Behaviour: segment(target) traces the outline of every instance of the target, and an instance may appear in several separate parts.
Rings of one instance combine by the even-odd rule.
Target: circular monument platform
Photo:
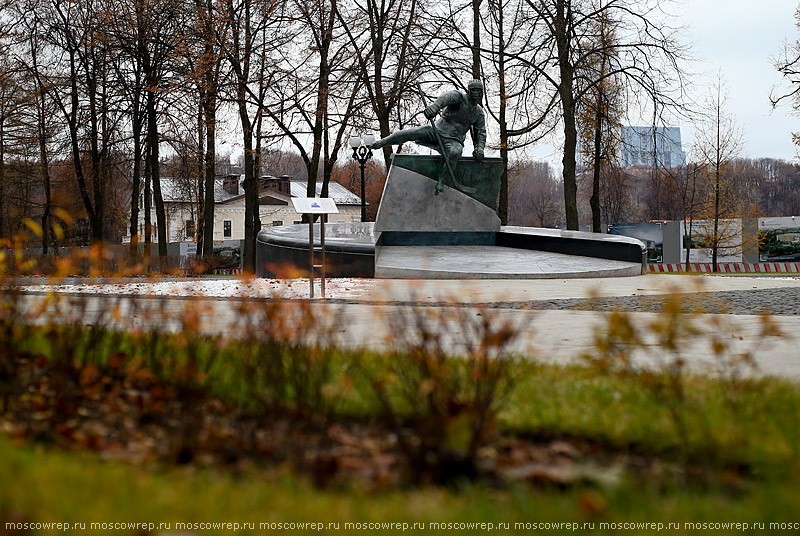
[[[629,276],[642,274],[646,251],[641,241],[628,237],[552,229],[506,226],[494,233],[405,233],[401,235],[374,232],[374,223],[333,223],[325,225],[326,275],[330,277],[359,277],[437,279],[522,279],[579,278]],[[298,224],[266,228],[260,232],[257,242],[258,275],[264,277],[283,277],[308,273],[309,259],[308,224]],[[315,246],[319,247],[320,225],[314,224]]]

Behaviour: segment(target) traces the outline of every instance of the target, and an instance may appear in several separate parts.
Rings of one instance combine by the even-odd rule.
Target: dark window
[[[281,220],[273,220],[272,223],[273,226],[281,226],[283,225],[283,221]]]
[[[194,238],[196,230],[195,229],[195,224],[193,220],[186,220],[186,237],[189,238]]]
[[[224,219],[223,224],[224,237],[228,238],[232,237],[232,222],[229,220],[225,220]]]

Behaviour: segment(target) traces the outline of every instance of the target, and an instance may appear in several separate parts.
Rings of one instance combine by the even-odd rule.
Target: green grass
[[[594,368],[539,365],[522,358],[508,361],[514,388],[496,416],[499,436],[543,443],[565,439],[582,447],[589,462],[600,467],[599,478],[555,485],[455,480],[447,488],[406,483],[402,489],[375,488],[356,481],[319,489],[287,462],[280,464],[205,467],[202,463],[179,468],[166,460],[141,464],[101,459],[114,453],[65,452],[29,439],[18,441],[0,437],[0,534],[6,521],[124,522],[129,521],[176,522],[253,522],[298,522],[338,522],[342,533],[345,522],[424,522],[431,533],[429,522],[509,522],[513,534],[514,522],[594,522],[597,533],[602,522],[791,522],[800,505],[800,385],[775,378],[739,381],[682,375],[678,378],[684,393],[679,399],[653,386],[658,376],[602,372]],[[90,364],[110,375],[119,360],[132,370],[148,369],[168,384],[221,399],[240,414],[253,415],[269,411],[326,419],[328,423],[351,421],[372,423],[390,429],[370,381],[387,379],[389,397],[401,417],[420,418],[399,390],[407,356],[306,348],[273,333],[273,338],[238,341],[192,334],[129,333],[71,326],[34,327],[15,321],[0,324],[0,360],[19,355],[45,359],[57,372],[76,375]],[[469,385],[469,368],[463,359],[449,363],[446,381]],[[676,414],[686,428],[685,440],[677,433]],[[454,402],[465,403],[458,388],[452,388]]]
[[[31,446],[15,447],[0,438],[0,482],[0,521],[35,522],[103,523],[135,521],[165,523],[188,522],[238,522],[267,523],[308,522],[339,523],[340,530],[322,530],[323,534],[342,533],[346,522],[389,522],[426,523],[424,534],[451,533],[431,529],[430,522],[509,522],[511,530],[497,533],[524,533],[530,530],[514,530],[514,523],[553,522],[595,523],[595,531],[605,535],[614,531],[599,531],[601,522],[792,522],[800,502],[797,473],[779,481],[754,481],[743,490],[732,491],[723,484],[702,488],[642,482],[625,482],[612,488],[592,487],[561,489],[518,486],[503,490],[467,484],[457,489],[428,488],[377,493],[354,490],[318,490],[286,471],[231,473],[207,470],[136,467],[116,462],[104,462],[89,454],[54,452]],[[203,534],[227,534],[233,531],[209,530]],[[388,529],[368,533],[397,533]],[[487,533],[459,529],[458,533]]]
[[[539,366],[535,374],[527,374],[527,381],[519,385],[507,407],[500,415],[502,425],[510,431],[524,435],[532,434],[542,437],[566,436],[590,439],[613,449],[671,457],[681,455],[682,448],[664,402],[633,378],[612,374],[599,374],[591,368]],[[800,388],[795,384],[772,378],[744,382],[733,387],[719,380],[701,377],[687,377],[684,383],[689,394],[681,409],[685,414],[690,433],[689,458],[705,465],[719,466],[743,464],[765,470],[781,472],[788,466],[797,466],[800,445]]]
[[[639,378],[612,373],[600,373],[591,368],[538,365],[520,359],[510,364],[515,381],[509,400],[500,408],[498,424],[502,433],[525,437],[547,439],[567,437],[589,440],[610,449],[659,456],[721,467],[732,465],[756,466],[760,471],[778,470],[786,466],[797,466],[800,453],[800,386],[773,378],[738,382],[734,385],[718,379],[690,376],[684,378],[686,398],[678,402],[658,395]],[[253,342],[226,341],[216,338],[161,334],[128,334],[97,329],[69,328],[20,328],[14,337],[20,352],[58,360],[69,354],[77,369],[89,363],[107,367],[109,359],[123,355],[127,364],[151,369],[168,382],[186,381],[246,412],[262,412],[265,404],[334,414],[344,418],[376,420],[383,416],[368,379],[381,377],[380,367],[404,357],[306,348],[291,344],[264,344],[253,348]],[[667,404],[676,404],[688,428],[688,444],[681,444]],[[270,360],[285,363],[282,369],[256,373],[243,364],[248,358],[255,362]],[[412,410],[400,399],[396,405],[404,415]],[[326,373],[316,376],[308,371],[323,366]],[[285,368],[298,363],[306,367],[297,370]],[[193,371],[187,380],[185,370]],[[462,365],[456,360],[453,369]]]

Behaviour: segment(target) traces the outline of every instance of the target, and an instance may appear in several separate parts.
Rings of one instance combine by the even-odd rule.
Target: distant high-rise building
[[[653,127],[631,126],[623,126],[621,140],[621,163],[624,168],[636,165],[655,166],[671,168],[682,166],[686,164],[686,154],[682,149],[680,127],[655,127],[655,134]],[[653,149],[655,141],[655,152]]]

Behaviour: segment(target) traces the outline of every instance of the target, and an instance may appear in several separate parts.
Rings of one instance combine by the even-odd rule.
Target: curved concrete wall
[[[561,254],[598,259],[627,262],[633,265],[632,271],[644,272],[646,257],[645,245],[641,241],[629,237],[560,230],[509,226],[485,240],[481,232],[478,243],[472,240],[477,233],[418,233],[402,233],[409,246],[437,246],[468,243]],[[371,223],[326,224],[326,275],[332,277],[375,277],[375,237]],[[257,239],[257,276],[262,277],[307,276],[309,269],[308,224],[267,228],[262,230]],[[314,224],[315,244],[319,248],[320,224]]]
[[[307,224],[266,228],[258,234],[256,248],[256,276],[261,277],[294,277],[307,276],[310,269],[308,230]],[[374,257],[375,247],[374,242],[343,238],[340,232],[363,224],[347,224],[326,224],[326,241],[325,245],[326,261],[326,275],[332,277],[374,277]],[[315,247],[320,247],[320,225],[314,224]],[[371,226],[364,235],[371,238]],[[320,260],[318,256],[315,263],[319,264]]]

